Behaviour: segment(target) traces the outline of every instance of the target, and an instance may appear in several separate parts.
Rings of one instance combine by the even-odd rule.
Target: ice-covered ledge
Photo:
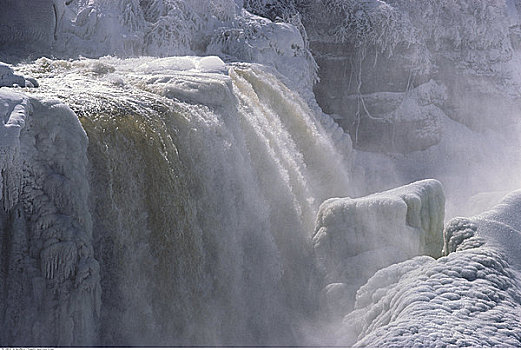
[[[377,271],[382,268],[418,255],[440,256],[443,244],[442,237],[445,199],[441,183],[436,180],[424,180],[384,192],[360,198],[335,198],[325,201],[319,209],[313,241],[314,249],[318,264],[325,276],[325,287],[322,293],[322,306],[339,316],[353,306],[355,291]]]

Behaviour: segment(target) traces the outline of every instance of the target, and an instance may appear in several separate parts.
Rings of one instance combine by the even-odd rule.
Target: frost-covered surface
[[[448,256],[435,260],[428,257],[420,257],[380,270],[357,293],[355,311],[345,316],[341,339],[338,344],[360,346],[402,346],[407,347],[484,346],[521,347],[521,326],[518,319],[521,315],[520,254],[521,227],[518,214],[521,201],[520,192],[514,192],[491,210],[473,218],[457,218],[450,220],[445,229],[445,252]]]
[[[335,198],[325,201],[321,206],[318,214],[313,243],[318,265],[325,277],[326,286],[322,292],[326,311],[337,315],[352,309],[355,291],[362,285],[378,270],[389,265],[420,255],[441,256],[442,236],[445,200],[441,184],[435,180],[425,180],[398,188],[360,198]]]
[[[88,207],[87,156],[86,152],[87,138],[74,113],[62,103],[51,100],[38,100],[1,88],[0,93],[0,114],[1,118],[0,128],[1,200],[0,228],[3,257],[2,282],[2,331],[0,337],[1,344],[20,345],[47,345],[95,344],[98,324],[100,301],[100,289],[99,264],[94,258],[91,217]]]
[[[366,151],[394,153],[407,153],[425,150],[440,143],[443,135],[442,120],[447,117],[441,108],[447,97],[446,87],[430,80],[406,92],[378,92],[348,96],[345,111],[349,117],[344,118],[341,123],[354,137],[353,138],[359,149]],[[349,122],[344,119],[349,118]]]

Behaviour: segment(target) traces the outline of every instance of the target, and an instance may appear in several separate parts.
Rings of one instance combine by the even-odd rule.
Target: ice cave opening
[[[0,0],[0,345],[5,346],[166,346],[521,347],[521,118],[521,0]]]

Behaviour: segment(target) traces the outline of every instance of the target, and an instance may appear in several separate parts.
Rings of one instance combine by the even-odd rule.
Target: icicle
[[[41,262],[41,268],[42,272],[47,279],[55,279],[62,282],[70,277],[74,273],[78,258],[76,246],[73,242],[59,242],[50,245],[42,250],[40,254]]]

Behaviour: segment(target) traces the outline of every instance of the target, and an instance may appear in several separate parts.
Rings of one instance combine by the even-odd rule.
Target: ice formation
[[[338,315],[351,309],[356,290],[362,285],[379,269],[408,259],[418,255],[441,256],[444,209],[445,200],[440,183],[435,180],[424,180],[406,186],[360,198],[335,198],[327,200],[320,206],[313,241],[315,254],[318,260],[318,265],[324,273],[326,286],[322,292],[326,311]]]
[[[38,87],[39,85],[37,81],[34,78],[28,77],[27,78],[20,75],[14,73],[13,69],[8,65],[0,61],[0,87],[16,87],[14,86],[23,87]]]
[[[2,104],[2,117],[0,147],[2,156],[1,171],[2,183],[1,200],[3,209],[1,216],[1,237],[4,267],[1,282],[10,288],[3,289],[2,302],[2,344],[27,344],[86,345],[95,343],[99,316],[100,291],[99,264],[94,258],[92,242],[92,222],[88,205],[89,185],[87,179],[86,135],[71,109],[56,100],[38,100],[19,93],[13,93],[2,87],[0,93]],[[79,270],[85,270],[80,277]]]
[[[380,270],[357,293],[355,311],[345,316],[340,345],[383,347],[390,346],[417,347],[480,346],[495,347],[519,347],[521,343],[521,326],[518,321],[521,314],[520,271],[521,265],[519,243],[521,236],[518,216],[521,196],[519,192],[514,192],[491,210],[473,218],[455,218],[448,222],[444,232],[446,257],[435,260],[429,257],[420,257]]]
[[[344,345],[369,346],[520,346],[520,307],[519,192],[514,192],[493,209],[478,216],[452,218],[442,230],[444,217],[470,216],[491,208],[505,194],[520,187],[519,140],[521,4],[518,0],[330,0],[4,0],[0,12],[0,61],[0,91],[0,282],[0,344],[14,346],[141,345],[187,346]]]

